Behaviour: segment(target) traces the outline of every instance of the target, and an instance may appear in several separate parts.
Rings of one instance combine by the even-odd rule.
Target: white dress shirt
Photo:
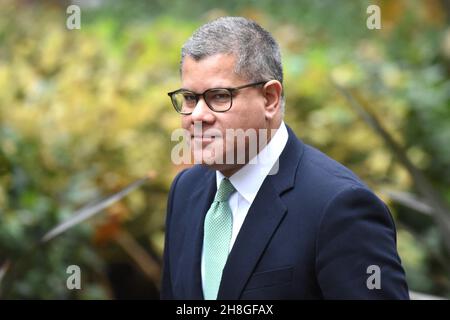
[[[229,178],[230,181],[236,190],[229,198],[228,202],[232,211],[233,218],[232,235],[230,243],[229,251],[231,251],[248,211],[267,175],[272,174],[276,174],[278,170],[278,160],[288,140],[288,131],[283,121],[275,134],[269,142],[254,159],[247,164]],[[220,171],[216,171],[217,190],[221,182],[225,177]],[[201,272],[202,276],[202,282],[204,279],[204,255],[202,250]]]

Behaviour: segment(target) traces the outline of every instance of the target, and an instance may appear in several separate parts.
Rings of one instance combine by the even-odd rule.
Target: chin
[[[216,169],[216,168],[221,167],[227,166],[224,162],[224,156],[219,156],[211,155],[207,150],[206,153],[203,149],[203,152],[197,154],[198,158],[194,158],[200,160],[199,163],[206,166]]]
[[[219,164],[210,164],[202,163],[202,166],[206,167],[211,170],[215,170],[219,171],[226,176],[229,177],[236,172],[243,166],[241,165]]]
[[[194,141],[191,145],[194,158],[194,163],[214,167],[218,165],[223,165],[226,160],[224,150],[224,146],[221,140],[213,139],[213,141],[205,142],[200,140]]]

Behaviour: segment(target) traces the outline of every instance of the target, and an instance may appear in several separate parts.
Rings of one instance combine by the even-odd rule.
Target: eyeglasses
[[[207,105],[212,111],[219,112],[226,112],[232,107],[233,97],[233,93],[244,88],[266,84],[269,81],[260,81],[258,82],[252,83],[233,88],[211,88],[199,94],[185,89],[179,89],[168,94],[176,111],[183,115],[191,115],[201,96]]]

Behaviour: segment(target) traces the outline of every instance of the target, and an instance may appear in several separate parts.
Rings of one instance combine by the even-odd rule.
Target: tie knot
[[[225,201],[229,201],[228,200],[231,195],[235,190],[235,189],[231,182],[226,178],[224,178],[221,183],[215,197],[215,201],[221,202]]]

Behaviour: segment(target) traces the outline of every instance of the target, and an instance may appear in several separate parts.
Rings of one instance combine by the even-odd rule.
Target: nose
[[[192,122],[200,121],[203,122],[207,122],[209,123],[214,121],[214,116],[213,112],[208,106],[203,98],[201,97],[198,101],[191,115],[191,118]]]

